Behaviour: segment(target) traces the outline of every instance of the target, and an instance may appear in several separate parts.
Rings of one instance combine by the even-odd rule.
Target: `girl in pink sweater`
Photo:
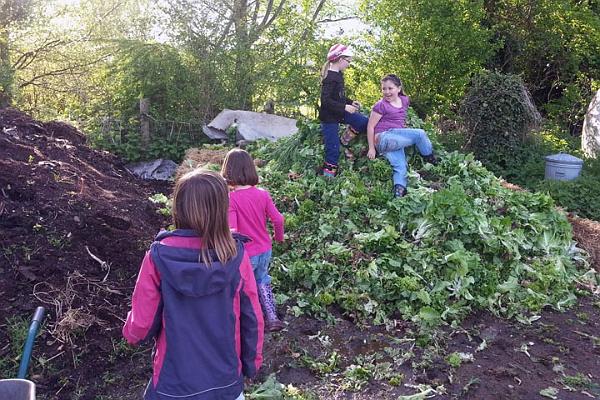
[[[265,317],[266,329],[270,332],[282,330],[284,326],[277,316],[274,298],[271,286],[271,276],[267,273],[272,254],[272,244],[270,235],[267,229],[267,218],[271,221],[274,232],[274,239],[279,242],[284,241],[284,219],[274,204],[268,191],[256,187],[259,179],[252,157],[243,149],[233,149],[226,155],[221,172],[231,189],[229,197],[229,225],[232,230],[247,236],[252,240],[244,246],[250,258],[258,288],[259,298]]]

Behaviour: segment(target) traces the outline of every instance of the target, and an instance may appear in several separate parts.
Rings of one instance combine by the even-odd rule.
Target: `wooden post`
[[[150,103],[148,98],[141,98],[140,101],[140,130],[143,148],[147,150],[150,140],[150,136],[149,111],[149,107]]]

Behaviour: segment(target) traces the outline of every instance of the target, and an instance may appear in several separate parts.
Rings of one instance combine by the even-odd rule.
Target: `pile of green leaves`
[[[272,271],[278,291],[295,300],[294,311],[326,315],[328,306],[336,304],[347,314],[360,321],[381,324],[400,317],[427,327],[459,320],[474,309],[486,309],[498,315],[529,321],[546,306],[561,309],[576,302],[574,283],[582,277],[585,261],[572,241],[572,230],[564,214],[556,210],[553,199],[543,194],[511,191],[502,187],[498,179],[471,156],[436,149],[442,160],[439,165],[424,164],[419,156],[410,156],[409,195],[400,199],[392,198],[391,168],[385,159],[370,161],[360,155],[366,146],[364,139],[354,144],[353,149],[359,156],[355,162],[341,161],[341,174],[333,180],[315,175],[323,153],[318,123],[301,123],[299,133],[275,143],[261,144],[254,151],[255,157],[270,161],[262,170],[262,185],[268,189],[286,217],[286,242],[275,249]]]

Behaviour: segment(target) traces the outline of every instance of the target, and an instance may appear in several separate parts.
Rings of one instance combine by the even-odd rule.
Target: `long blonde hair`
[[[199,261],[209,265],[211,264],[210,250],[214,250],[218,259],[222,264],[234,257],[237,253],[236,245],[228,225],[228,208],[229,204],[227,184],[223,178],[217,173],[212,171],[197,169],[185,174],[177,180],[174,191],[172,212],[174,225],[178,229],[191,229],[197,232],[202,239]]]
[[[331,63],[329,60],[325,62],[321,69],[320,76],[321,74],[321,83],[324,81],[327,76]]]

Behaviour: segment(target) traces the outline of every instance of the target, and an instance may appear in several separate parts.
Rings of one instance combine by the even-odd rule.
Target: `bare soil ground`
[[[168,224],[147,197],[156,193],[170,194],[171,184],[141,181],[127,172],[117,157],[90,149],[85,143],[85,137],[71,126],[60,123],[40,123],[13,109],[0,110],[0,296],[4,300],[0,313],[0,378],[14,378],[29,318],[39,304],[47,308],[46,320],[35,346],[29,377],[37,384],[38,399],[139,399],[150,374],[150,347],[130,348],[121,339],[121,329],[141,259],[156,232]],[[575,308],[562,312],[548,310],[530,326],[480,313],[470,316],[460,327],[444,329],[432,335],[419,335],[412,326],[399,320],[395,328],[359,326],[332,308],[333,319],[327,321],[303,316],[295,317],[289,308],[285,317],[287,328],[283,332],[266,336],[265,365],[251,392],[272,373],[279,382],[295,387],[300,393],[296,398],[333,399],[396,399],[400,394],[428,393],[442,399],[543,399],[539,392],[545,390],[546,398],[569,399],[600,398],[600,299],[584,295]],[[571,216],[575,238],[591,255],[594,267],[600,269],[600,223]],[[212,155],[194,155],[197,161],[215,162]]]

